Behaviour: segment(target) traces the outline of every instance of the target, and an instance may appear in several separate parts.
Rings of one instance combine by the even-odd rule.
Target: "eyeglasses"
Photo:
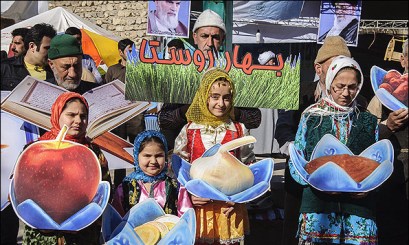
[[[351,94],[356,93],[358,89],[358,85],[353,85],[351,86],[346,86],[340,87],[332,86],[333,91],[338,94],[342,94],[345,90],[345,89]]]

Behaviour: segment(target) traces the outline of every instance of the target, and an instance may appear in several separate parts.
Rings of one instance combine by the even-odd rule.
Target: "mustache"
[[[76,81],[78,79],[68,76],[64,78],[64,81],[72,80]]]

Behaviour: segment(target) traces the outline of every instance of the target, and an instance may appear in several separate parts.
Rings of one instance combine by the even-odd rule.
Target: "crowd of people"
[[[191,104],[164,104],[158,113],[158,121],[161,131],[145,130],[143,115],[139,115],[111,131],[134,145],[134,171],[126,176],[126,170],[116,170],[112,179],[108,167],[108,162],[99,148],[85,137],[89,111],[88,104],[82,94],[91,89],[117,79],[125,83],[127,52],[134,44],[129,38],[118,41],[119,62],[108,68],[106,75],[101,75],[90,56],[83,53],[80,30],[72,26],[59,36],[52,25],[41,23],[29,28],[20,28],[13,31],[12,51],[15,57],[1,59],[1,90],[11,91],[28,75],[64,88],[69,91],[59,96],[52,106],[51,115],[51,131],[42,131],[39,140],[55,139],[64,124],[70,127],[67,139],[88,146],[98,156],[103,178],[111,184],[111,204],[123,216],[136,204],[148,198],[154,198],[163,208],[166,213],[180,216],[189,208],[194,208],[196,215],[196,244],[242,244],[250,242],[247,237],[258,228],[250,222],[246,205],[242,203],[224,202],[190,194],[172,175],[169,154],[176,154],[191,163],[216,144],[223,144],[249,134],[249,130],[259,128],[263,112],[258,108],[233,107],[236,94],[235,82],[223,69],[211,68],[204,72],[200,80],[200,84]],[[279,110],[274,136],[277,140],[282,154],[288,156],[288,146],[291,142],[308,160],[318,141],[326,134],[331,134],[348,147],[354,154],[358,154],[380,139],[389,139],[393,144],[395,153],[393,174],[382,186],[367,193],[328,193],[317,190],[307,184],[294,170],[291,160],[287,158],[285,173],[285,188],[284,217],[282,237],[278,238],[285,244],[407,244],[408,240],[408,140],[407,135],[408,109],[391,111],[385,107],[375,97],[369,102],[359,94],[364,82],[364,77],[359,64],[355,61],[343,38],[337,35],[326,37],[316,56],[313,66],[319,80],[300,85],[300,105],[297,111]],[[100,219],[79,232],[59,232],[39,230],[24,226],[23,244],[99,244],[101,224]],[[192,34],[195,45],[207,56],[207,51],[219,51],[227,35],[224,20],[216,13],[208,8],[199,15],[193,27]],[[20,221],[10,205],[1,212],[1,244],[16,244]],[[231,153],[245,164],[250,165],[256,161],[252,144],[238,148]],[[270,51],[260,54],[259,64],[274,64],[274,53]],[[403,46],[401,61],[404,73],[408,72],[408,41]],[[156,1],[158,12],[164,3]]]

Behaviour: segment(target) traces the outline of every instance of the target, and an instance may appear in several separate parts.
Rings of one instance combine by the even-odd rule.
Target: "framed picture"
[[[361,14],[361,1],[330,1],[326,0],[321,2],[320,16],[320,20],[317,38],[317,43],[322,44],[327,36],[341,36],[346,42],[348,46],[357,46],[358,41],[359,25]]]
[[[147,35],[162,36],[167,36],[189,38],[190,12],[191,1],[164,1],[162,0],[158,1],[150,0],[148,4],[148,16]]]

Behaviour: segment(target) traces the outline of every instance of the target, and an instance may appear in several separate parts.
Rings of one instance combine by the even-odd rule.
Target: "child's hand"
[[[191,196],[192,204],[195,206],[202,206],[211,202],[212,202],[212,200],[207,198],[203,198],[192,195]]]
[[[226,215],[228,219],[230,214],[234,209],[234,207],[235,203],[233,202],[226,202],[226,203],[228,206],[228,208],[224,208],[222,211],[222,213]]]
[[[178,153],[180,157],[187,161],[191,160],[190,159],[190,153],[182,151],[181,151]]]

